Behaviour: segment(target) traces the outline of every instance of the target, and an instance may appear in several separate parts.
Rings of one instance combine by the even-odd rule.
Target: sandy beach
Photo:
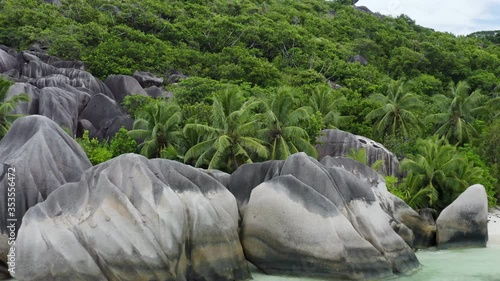
[[[488,215],[488,232],[489,238],[487,246],[488,245],[500,245],[500,206],[496,206],[498,207],[490,208]]]

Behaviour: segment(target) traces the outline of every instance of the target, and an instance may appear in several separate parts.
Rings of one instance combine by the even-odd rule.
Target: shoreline
[[[488,238],[487,247],[495,245],[496,246],[500,246],[500,206],[495,206],[497,207],[490,208],[488,214]]]

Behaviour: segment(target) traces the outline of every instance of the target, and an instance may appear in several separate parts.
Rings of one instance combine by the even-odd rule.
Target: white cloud
[[[355,5],[360,6],[366,6],[372,11],[387,15],[397,16],[402,14],[406,14],[416,21],[417,24],[440,31],[450,32],[459,35],[465,35],[475,31],[484,30],[500,30],[500,0],[477,0],[473,2],[470,0],[444,0],[440,1],[426,0],[361,0]]]

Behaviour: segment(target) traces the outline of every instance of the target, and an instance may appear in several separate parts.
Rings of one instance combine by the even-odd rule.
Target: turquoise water
[[[418,271],[410,276],[404,276],[389,279],[392,281],[485,281],[500,281],[500,245],[493,245],[484,248],[439,251],[431,250],[423,250],[416,253],[419,260],[422,266]],[[268,276],[260,272],[254,267],[252,274],[255,281],[272,281],[313,280],[317,281],[322,279],[311,279],[300,277],[292,277]]]

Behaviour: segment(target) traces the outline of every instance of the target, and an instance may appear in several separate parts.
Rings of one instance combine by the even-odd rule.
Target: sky
[[[431,28],[437,31],[450,32],[457,35],[466,35],[476,31],[495,30],[500,30],[500,0],[443,0],[439,1],[431,0],[360,0],[355,6],[366,6],[372,11],[387,15],[398,16],[404,13],[414,20],[419,25]]]

